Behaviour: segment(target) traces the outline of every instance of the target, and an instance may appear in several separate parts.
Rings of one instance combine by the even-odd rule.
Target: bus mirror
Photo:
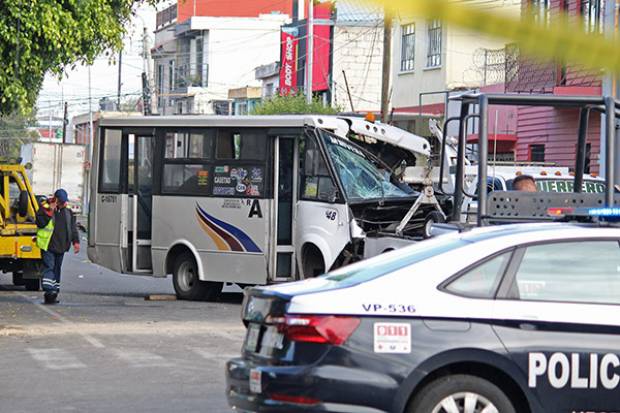
[[[338,201],[339,194],[337,189],[335,188],[337,187],[333,187],[330,191],[328,199],[329,203],[336,203],[337,199]]]

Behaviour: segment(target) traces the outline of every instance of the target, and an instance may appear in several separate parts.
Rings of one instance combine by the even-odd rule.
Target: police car
[[[230,406],[240,411],[263,412],[381,412],[436,413],[620,412],[620,229],[612,226],[568,223],[536,223],[486,227],[444,235],[337,270],[322,277],[284,285],[248,289],[241,314],[248,329],[241,356],[227,363],[227,395]]]

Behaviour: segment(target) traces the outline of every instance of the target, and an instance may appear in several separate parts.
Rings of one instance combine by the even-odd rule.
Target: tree
[[[0,70],[0,115],[17,113],[28,114],[34,105],[46,73],[52,73],[61,77],[67,68],[80,64],[91,64],[96,57],[104,53],[108,54],[122,47],[122,40],[136,0],[0,0],[0,56],[2,63]],[[158,0],[139,0],[154,4]]]
[[[33,142],[38,138],[38,134],[33,128],[35,121],[29,117],[15,116],[0,116],[0,157],[5,157],[16,158],[20,156],[21,147],[23,144]]]
[[[336,114],[341,111],[341,108],[328,106],[323,105],[321,101],[315,98],[311,104],[307,103],[305,95],[301,94],[295,94],[297,95],[280,96],[276,96],[270,99],[265,100],[256,106],[252,112],[255,115],[299,114],[323,114],[325,115]]]

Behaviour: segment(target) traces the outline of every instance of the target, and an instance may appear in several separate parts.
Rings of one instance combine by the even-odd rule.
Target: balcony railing
[[[175,21],[176,21],[177,17],[177,3],[163,10],[156,13],[156,27],[157,29]]]

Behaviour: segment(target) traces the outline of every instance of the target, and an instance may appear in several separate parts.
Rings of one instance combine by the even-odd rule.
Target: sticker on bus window
[[[261,168],[252,168],[251,173],[251,179],[252,183],[259,183],[263,181],[263,173]]]
[[[214,169],[213,183],[214,187],[213,191],[213,195],[228,196],[237,196],[258,197],[262,195],[264,182],[264,168],[259,166],[247,167],[241,167],[219,166]]]
[[[312,198],[316,198],[318,194],[318,184],[313,182],[306,182],[304,193],[304,197]]]
[[[226,187],[214,186],[213,189],[213,195],[229,196],[234,195],[235,195],[235,188],[233,187]]]
[[[198,186],[207,186],[208,184],[209,171],[207,170],[200,170],[196,172],[197,178],[197,182]]]

